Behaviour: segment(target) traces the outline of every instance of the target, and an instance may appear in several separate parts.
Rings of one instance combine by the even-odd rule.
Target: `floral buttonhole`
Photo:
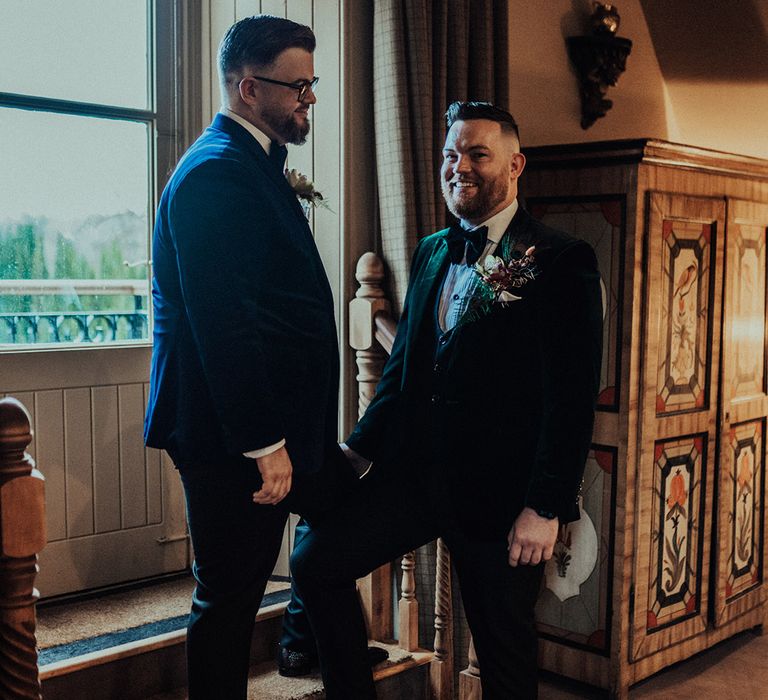
[[[301,205],[305,215],[309,219],[311,209],[319,206],[331,210],[321,191],[317,190],[313,182],[305,175],[301,173],[296,169],[285,170],[285,175],[288,183],[295,193]]]
[[[473,269],[477,276],[477,283],[462,320],[464,322],[474,321],[491,312],[497,303],[503,306],[522,299],[521,293],[523,287],[538,276],[540,272],[535,262],[535,246],[530,246],[523,255],[505,260],[501,256],[488,255],[482,262],[478,261]]]
[[[530,246],[522,256],[510,258],[506,262],[502,257],[491,255],[486,256],[484,260],[476,264],[474,269],[479,278],[478,285],[481,297],[494,303],[504,303],[521,300],[521,296],[517,293],[527,284],[538,276],[539,272],[534,260],[535,246]]]

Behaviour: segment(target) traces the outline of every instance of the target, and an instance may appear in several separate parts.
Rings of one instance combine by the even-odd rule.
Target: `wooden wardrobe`
[[[525,150],[528,162],[520,183],[525,205],[536,218],[591,242],[598,254],[604,294],[604,357],[596,423],[582,491],[582,519],[561,528],[554,557],[548,564],[538,611],[541,667],[609,690],[610,697],[625,698],[629,686],[742,630],[762,625],[766,619],[765,435],[768,400],[766,364],[768,161],[647,139],[532,148]]]

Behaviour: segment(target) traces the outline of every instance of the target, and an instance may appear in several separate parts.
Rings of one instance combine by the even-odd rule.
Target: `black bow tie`
[[[482,254],[487,244],[488,227],[484,226],[476,228],[470,231],[465,230],[456,222],[450,229],[446,239],[448,246],[451,261],[456,264],[460,264],[463,260],[466,252],[466,261],[468,265],[473,265],[479,258]]]
[[[270,161],[278,171],[282,174],[284,170],[284,166],[287,158],[287,147],[284,145],[280,146],[273,141],[270,148],[269,157]]]

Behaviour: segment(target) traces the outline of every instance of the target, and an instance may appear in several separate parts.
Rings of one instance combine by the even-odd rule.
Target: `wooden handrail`
[[[374,316],[375,338],[387,355],[391,354],[397,329],[397,324],[387,310],[378,311]]]
[[[5,700],[41,699],[35,634],[36,622],[36,603],[40,593],[33,587],[37,570],[37,555],[46,544],[44,497],[44,479],[25,450],[32,438],[29,414],[20,402],[12,398],[0,399],[0,696]]]

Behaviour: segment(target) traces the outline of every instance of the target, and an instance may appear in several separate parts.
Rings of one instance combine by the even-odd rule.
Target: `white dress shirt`
[[[466,265],[466,256],[461,263],[451,263],[442,286],[438,311],[438,320],[441,331],[445,332],[455,327],[466,310],[477,283],[477,275],[474,271],[473,266]],[[516,198],[510,205],[485,221],[475,226],[461,219],[461,226],[467,230],[473,230],[482,226],[488,226],[487,245],[477,261],[481,262],[489,255],[493,255],[499,242],[503,236],[518,209],[518,203]]]

